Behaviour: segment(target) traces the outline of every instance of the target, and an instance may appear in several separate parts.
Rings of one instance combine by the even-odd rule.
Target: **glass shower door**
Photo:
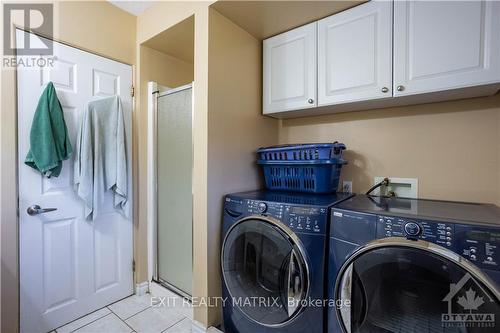
[[[193,161],[192,120],[192,87],[189,85],[162,93],[158,96],[157,105],[157,275],[158,281],[186,296],[191,296],[192,292],[192,168]]]

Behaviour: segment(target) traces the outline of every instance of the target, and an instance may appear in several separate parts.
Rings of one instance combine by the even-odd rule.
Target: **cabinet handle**
[[[311,104],[315,103],[314,102],[314,100],[312,99],[308,99],[308,103]]]
[[[390,90],[386,87],[384,87],[380,90],[384,93],[386,93]]]
[[[399,85],[398,87],[397,85],[397,91],[401,91],[400,92],[405,90],[405,87],[403,85]]]

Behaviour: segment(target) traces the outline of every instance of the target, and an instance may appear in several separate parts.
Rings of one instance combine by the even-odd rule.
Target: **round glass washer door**
[[[490,280],[473,265],[454,255],[446,256],[428,250],[429,243],[422,241],[407,241],[426,245],[419,248],[411,246],[391,246],[389,242],[385,245],[356,253],[344,264],[336,281],[335,292],[337,304],[337,317],[344,332],[353,333],[431,333],[438,332],[473,333],[500,332],[500,307],[498,291]],[[490,315],[481,317],[452,315],[468,315]],[[449,250],[439,247],[443,251]]]
[[[282,326],[297,316],[303,309],[301,302],[308,296],[309,280],[308,268],[302,246],[296,236],[279,222],[261,217],[253,217],[244,219],[236,223],[228,232],[223,243],[221,258],[222,271],[226,286],[232,299],[228,300],[234,306],[240,309],[246,317],[255,322],[267,326]]]

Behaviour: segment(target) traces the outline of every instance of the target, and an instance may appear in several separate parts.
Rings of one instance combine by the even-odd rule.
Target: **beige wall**
[[[67,42],[81,48],[86,49],[129,64],[135,64],[136,17],[112,5],[105,1],[62,1],[56,3],[55,10],[55,25],[56,39]]]
[[[0,148],[1,153],[0,170],[1,197],[0,201],[1,251],[1,332],[16,332],[18,328],[18,234],[16,210],[17,206],[17,181],[16,166],[17,162],[16,149],[16,103],[15,72],[11,70],[2,70],[1,75]],[[136,18],[103,1],[96,2],[73,2],[55,3],[54,13],[55,23],[54,39],[130,64],[135,64],[135,42]]]
[[[495,96],[448,102],[349,113],[317,117],[283,120],[280,132],[280,143],[303,142],[331,142],[337,140],[346,144],[348,149],[344,155],[350,164],[342,170],[342,179],[353,180],[353,188],[355,192],[365,192],[373,183],[373,176],[386,176],[419,178],[419,197],[464,201],[500,203],[500,93]]]
[[[272,145],[278,143],[278,120],[262,116],[261,111],[262,54],[261,42],[214,10],[210,10],[209,31],[209,73],[208,136],[209,140],[208,151],[208,268],[208,288],[209,296],[221,296],[220,262],[221,226],[223,202],[224,195],[229,193],[259,188],[261,184],[255,160],[255,149],[261,146]],[[220,308],[211,308],[209,312],[209,325],[220,324]]]
[[[253,153],[257,146],[278,143],[278,120],[261,117],[261,43],[250,35],[219,14],[211,11],[209,19],[209,3],[187,3],[171,2],[158,4],[138,17],[138,45],[191,16],[195,16],[194,99],[194,210],[193,238],[194,242],[193,257],[193,296],[220,296],[220,281],[218,256],[220,252],[220,236],[222,197],[229,192],[257,188],[258,180]],[[138,231],[136,235],[137,269],[137,281],[146,280],[147,249],[146,208],[148,201],[146,183],[139,185]],[[139,133],[139,178],[145,180],[148,160],[146,149],[146,116],[142,110],[138,123]],[[194,319],[206,326],[220,323],[220,309],[195,307]],[[145,66],[151,67],[143,58],[142,52],[138,55],[140,82],[142,87],[148,81],[143,77]],[[143,111],[146,90],[141,87],[140,104]],[[235,160],[231,165],[226,162]]]

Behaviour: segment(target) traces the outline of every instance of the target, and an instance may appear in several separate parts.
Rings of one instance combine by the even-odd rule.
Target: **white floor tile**
[[[173,326],[167,329],[164,333],[191,333],[192,331],[192,322],[190,319],[186,318],[185,319],[179,322]]]
[[[163,309],[149,308],[146,310],[141,312],[126,320],[126,323],[131,327],[138,333],[159,333],[165,330],[185,318],[185,317],[173,309]]]
[[[96,311],[78,319],[72,322],[61,327],[56,329],[56,333],[68,333],[76,330],[77,329],[82,327],[96,320],[105,316],[112,312],[107,308],[103,308],[101,309]]]
[[[193,318],[193,309],[191,303],[183,301],[182,301],[175,304],[175,309],[180,313],[186,317],[192,320]]]
[[[192,320],[193,318],[193,311],[192,307],[190,303],[184,300],[184,298],[178,295],[164,287],[156,283],[151,283],[151,291],[154,302],[160,306],[157,307],[162,307],[166,306],[169,307],[173,307],[180,313]],[[164,302],[167,304],[159,304],[160,300],[155,297],[165,297],[169,299]]]
[[[128,326],[118,317],[115,314],[111,313],[73,332],[78,333],[129,333],[133,330]]]
[[[166,298],[162,303],[160,299],[152,298],[152,307],[161,311],[168,311],[173,310],[192,320],[193,316],[193,312],[192,305],[186,300],[180,297],[177,296],[173,297]]]
[[[151,306],[151,299],[149,294],[145,294],[147,295],[139,296],[133,295],[129,297],[108,306],[109,309],[119,317],[124,320],[125,320]]]

